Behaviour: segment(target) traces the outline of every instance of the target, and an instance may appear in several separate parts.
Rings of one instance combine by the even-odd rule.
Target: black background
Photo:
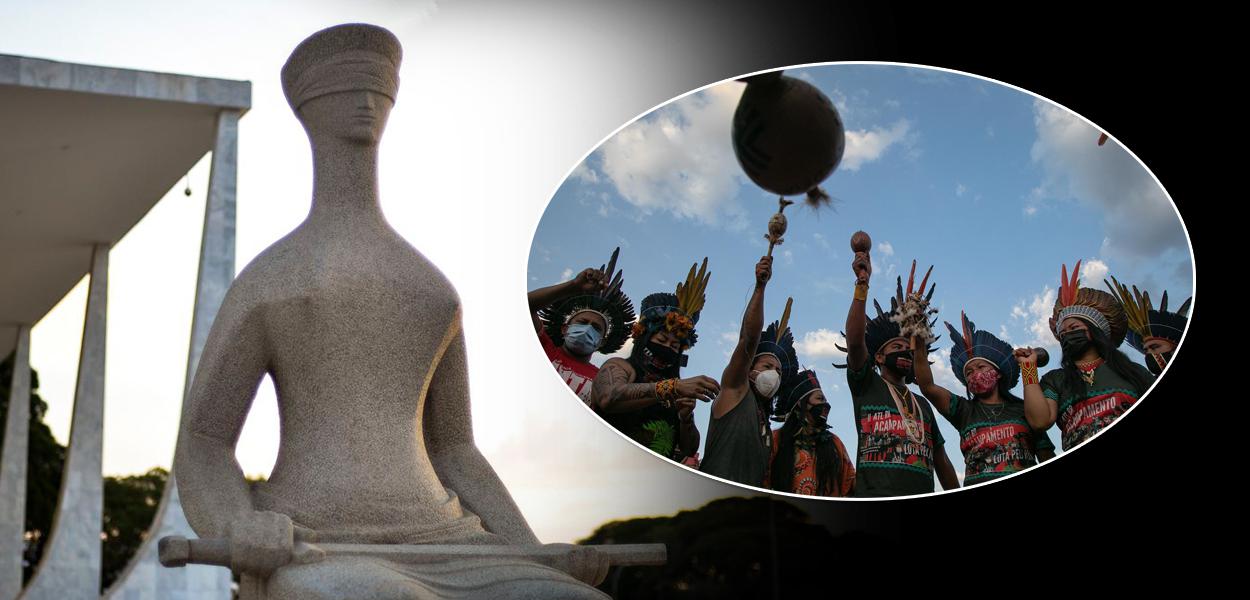
[[[1182,14],[1177,7],[1162,10],[1031,4],[1026,10],[896,2],[858,3],[763,3],[746,6],[714,5],[720,27],[753,29],[752,48],[766,48],[726,77],[759,69],[812,62],[863,60],[907,62],[955,69],[1000,80],[1042,95],[1093,121],[1135,153],[1157,176],[1182,213],[1193,247],[1199,281],[1221,271],[1207,258],[1217,238],[1208,233],[1210,222],[1222,214],[1212,209],[1210,159],[1225,136],[1212,109],[1211,79],[1202,69],[1215,51],[1202,40],[1218,36],[1205,16]],[[1225,458],[1208,442],[1236,424],[1235,383],[1229,382],[1225,399],[1205,400],[1199,368],[1209,329],[1203,319],[1211,310],[1196,288],[1190,330],[1166,377],[1144,401],[1114,427],[1068,456],[1025,476],[955,494],[882,502],[793,501],[820,522],[847,524],[882,539],[900,563],[952,566],[952,582],[970,583],[960,572],[967,566],[981,573],[1030,565],[1044,566],[1039,580],[1128,573],[1139,579],[1175,574],[1214,549],[1202,540],[1212,528],[1230,533],[1227,515],[1208,502],[1233,495],[1237,457]],[[1081,563],[1089,564],[1089,573],[1065,571]]]

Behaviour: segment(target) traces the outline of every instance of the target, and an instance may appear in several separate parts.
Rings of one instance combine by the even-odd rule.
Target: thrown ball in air
[[[745,78],[747,85],[734,114],[732,130],[733,147],[738,161],[749,178],[763,189],[782,196],[805,194],[816,187],[834,172],[842,157],[845,145],[844,125],[836,109],[827,96],[814,86],[804,81],[774,72]]]

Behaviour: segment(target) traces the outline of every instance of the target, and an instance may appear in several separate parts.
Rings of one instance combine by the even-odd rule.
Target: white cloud
[[[1021,301],[1012,307],[1011,319],[1013,323],[1022,328],[1029,337],[1023,344],[1032,347],[1044,347],[1057,357],[1058,345],[1050,329],[1049,321],[1053,313],[1053,308],[1057,295],[1057,291],[1049,286],[1045,286],[1039,294],[1035,294],[1031,299]]]
[[[838,344],[845,347],[846,343],[845,337],[841,334],[824,328],[806,332],[801,340],[796,341],[795,348],[801,357],[809,357],[814,359],[825,358],[845,358],[845,353],[837,348]]]
[[[585,162],[582,162],[574,169],[570,176],[579,180],[587,184],[597,184],[600,180],[598,173]]]
[[[1117,144],[1096,145],[1101,132],[1068,110],[1039,99],[1033,104],[1037,138],[1031,150],[1032,161],[1043,168],[1044,180],[1027,201],[1030,207],[1056,199],[1073,199],[1103,212],[1105,227],[1104,256],[1139,259],[1157,257],[1172,248],[1187,253],[1185,235],[1171,203],[1162,189],[1136,159]]]
[[[955,192],[958,197],[962,197],[965,193],[967,191],[967,187],[962,183],[958,183]]]
[[[891,243],[887,241],[883,241],[875,244],[875,249],[886,256],[894,256],[894,251],[893,247]]]
[[[740,172],[729,141],[734,110],[745,86],[739,83],[726,83],[681,99],[630,125],[608,140],[597,153],[602,157],[601,169],[621,197],[646,215],[661,211],[709,225],[739,229],[746,226],[745,214],[736,197],[737,177]]]
[[[839,169],[851,171],[856,171],[864,164],[875,161],[882,157],[890,147],[904,140],[908,135],[910,128],[910,122],[905,119],[900,119],[889,127],[877,127],[870,130],[845,131],[846,146]]]
[[[793,252],[789,250],[783,250],[782,255],[786,265],[791,265],[794,263]]]
[[[560,282],[568,281],[572,278],[573,272],[573,268],[567,268],[562,271],[560,278]]]
[[[929,355],[930,361],[934,363],[930,367],[935,383],[954,393],[963,395],[965,386],[958,380],[950,366],[950,352],[949,347],[939,349]]]
[[[829,242],[822,234],[818,233],[814,233],[813,237],[820,246],[827,250],[833,249],[832,248]]]
[[[1109,269],[1106,263],[1098,259],[1094,258],[1083,261],[1080,279],[1083,287],[1089,287],[1100,288],[1105,287],[1101,284],[1107,276]]]

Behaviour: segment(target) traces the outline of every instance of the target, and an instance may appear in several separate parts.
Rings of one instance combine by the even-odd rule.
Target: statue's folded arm
[[[235,455],[235,448],[258,387],[267,369],[263,328],[252,322],[261,316],[239,298],[241,286],[236,283],[227,294],[217,315],[203,350],[190,391],[184,403],[174,466],[185,514],[192,528],[202,537],[228,537],[231,522],[253,510],[248,485]]]

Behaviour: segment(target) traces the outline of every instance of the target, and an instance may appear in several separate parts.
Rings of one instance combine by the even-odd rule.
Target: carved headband
[[[308,68],[300,74],[287,91],[288,99],[293,109],[297,110],[308,101],[332,93],[367,90],[387,96],[394,102],[398,90],[399,80],[396,67],[389,59],[375,52],[357,50],[341,52],[326,61]]]

